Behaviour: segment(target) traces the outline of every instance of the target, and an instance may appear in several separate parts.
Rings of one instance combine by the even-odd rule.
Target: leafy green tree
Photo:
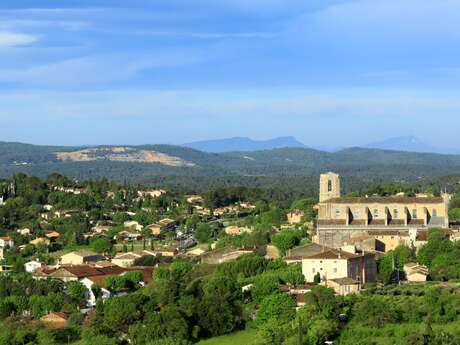
[[[202,243],[205,243],[211,240],[213,235],[213,231],[211,226],[209,224],[205,224],[203,223],[198,225],[196,231],[195,236],[198,241]]]
[[[79,282],[70,282],[68,283],[67,284],[67,289],[69,298],[71,302],[79,306],[84,306],[86,301],[86,297],[87,291],[86,287],[81,283]]]
[[[428,242],[420,248],[417,254],[417,261],[422,264],[431,267],[432,262],[434,258],[438,255],[447,253],[453,250],[453,246],[454,246],[452,242],[445,238],[441,230],[439,229],[430,229],[428,233]]]
[[[363,324],[372,327],[381,327],[385,325],[396,321],[396,314],[392,308],[389,305],[386,299],[382,296],[374,296],[371,298],[367,298],[357,303],[354,307],[354,314],[356,319]]]
[[[112,248],[112,244],[110,240],[110,239],[103,237],[99,238],[97,238],[91,241],[90,245],[93,250],[98,253],[108,253],[110,252]]]
[[[273,235],[271,241],[276,246],[280,253],[280,254],[284,256],[288,250],[292,248],[296,245],[300,243],[300,239],[302,238],[302,232],[297,230],[286,230],[280,232]]]
[[[282,323],[286,323],[294,319],[295,315],[295,303],[291,296],[281,293],[275,293],[264,298],[261,303],[256,318],[256,322],[258,325],[262,325],[271,320],[276,320]]]
[[[277,274],[271,273],[265,273],[258,276],[254,279],[254,285],[251,290],[251,295],[253,299],[256,303],[260,303],[264,298],[272,294],[280,291],[279,286],[279,278]]]

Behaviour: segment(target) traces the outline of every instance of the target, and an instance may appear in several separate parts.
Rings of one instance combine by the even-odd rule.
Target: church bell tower
[[[341,196],[340,189],[340,179],[338,174],[331,172],[320,175],[320,185],[319,202],[323,202],[333,198],[338,198]]]

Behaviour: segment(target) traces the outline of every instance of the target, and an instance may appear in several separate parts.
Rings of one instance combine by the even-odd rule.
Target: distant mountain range
[[[227,152],[255,151],[264,150],[269,150],[277,148],[296,147],[307,147],[293,136],[287,136],[285,137],[279,137],[267,140],[255,140],[245,137],[237,137],[221,139],[200,141],[183,144],[183,146],[206,152],[220,153]]]
[[[247,152],[265,150],[269,150],[279,148],[307,148],[309,147],[292,136],[285,137],[279,137],[267,140],[255,140],[245,137],[239,137],[200,141],[183,144],[182,146],[191,148],[205,152],[219,153],[234,152]],[[375,149],[399,151],[426,153],[453,154],[460,154],[460,149],[451,149],[436,147],[425,143],[419,139],[413,136],[403,136],[386,139],[382,141],[374,142],[361,147]],[[347,148],[343,146],[335,148],[333,147],[311,146],[310,147],[321,151],[336,152]]]
[[[419,139],[415,137],[411,136],[403,136],[401,137],[396,137],[373,143],[366,145],[367,148],[374,148],[379,149],[400,151],[417,152],[439,153],[442,154],[460,154],[460,149],[452,149],[436,147],[425,143]]]

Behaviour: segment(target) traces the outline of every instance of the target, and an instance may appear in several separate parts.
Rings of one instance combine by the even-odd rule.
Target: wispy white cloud
[[[170,49],[169,51],[157,52],[142,52],[138,54],[126,53],[107,54],[77,57],[50,63],[32,66],[28,68],[0,70],[0,82],[9,83],[16,83],[28,87],[36,87],[53,88],[57,87],[72,88],[87,88],[95,85],[103,85],[114,82],[127,81],[136,77],[144,71],[157,68],[167,68],[204,61],[210,57],[202,51],[191,49]]]
[[[36,42],[38,39],[37,37],[29,34],[18,33],[14,32],[10,32],[2,31],[4,32],[0,32],[0,47],[10,47],[26,45]]]
[[[144,30],[129,30],[131,29],[124,30],[116,29],[114,30],[110,30],[111,33],[127,33],[136,35],[155,36],[183,37],[186,38],[213,39],[239,38],[246,39],[258,38],[262,39],[266,39],[275,37],[278,33],[270,32],[259,32],[255,31],[243,32],[204,32],[182,31],[166,31]],[[100,31],[104,31],[103,29]]]

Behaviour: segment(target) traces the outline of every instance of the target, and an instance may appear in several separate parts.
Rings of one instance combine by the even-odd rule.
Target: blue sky
[[[254,0],[170,0],[166,1],[112,0],[47,1],[42,0],[2,0],[0,7],[0,140],[50,144],[113,144],[182,143],[196,140],[238,136],[247,136],[257,139],[291,135],[311,146],[344,146],[364,144],[395,136],[414,135],[435,146],[457,147],[460,115],[460,2],[456,0],[366,0],[356,1]]]

